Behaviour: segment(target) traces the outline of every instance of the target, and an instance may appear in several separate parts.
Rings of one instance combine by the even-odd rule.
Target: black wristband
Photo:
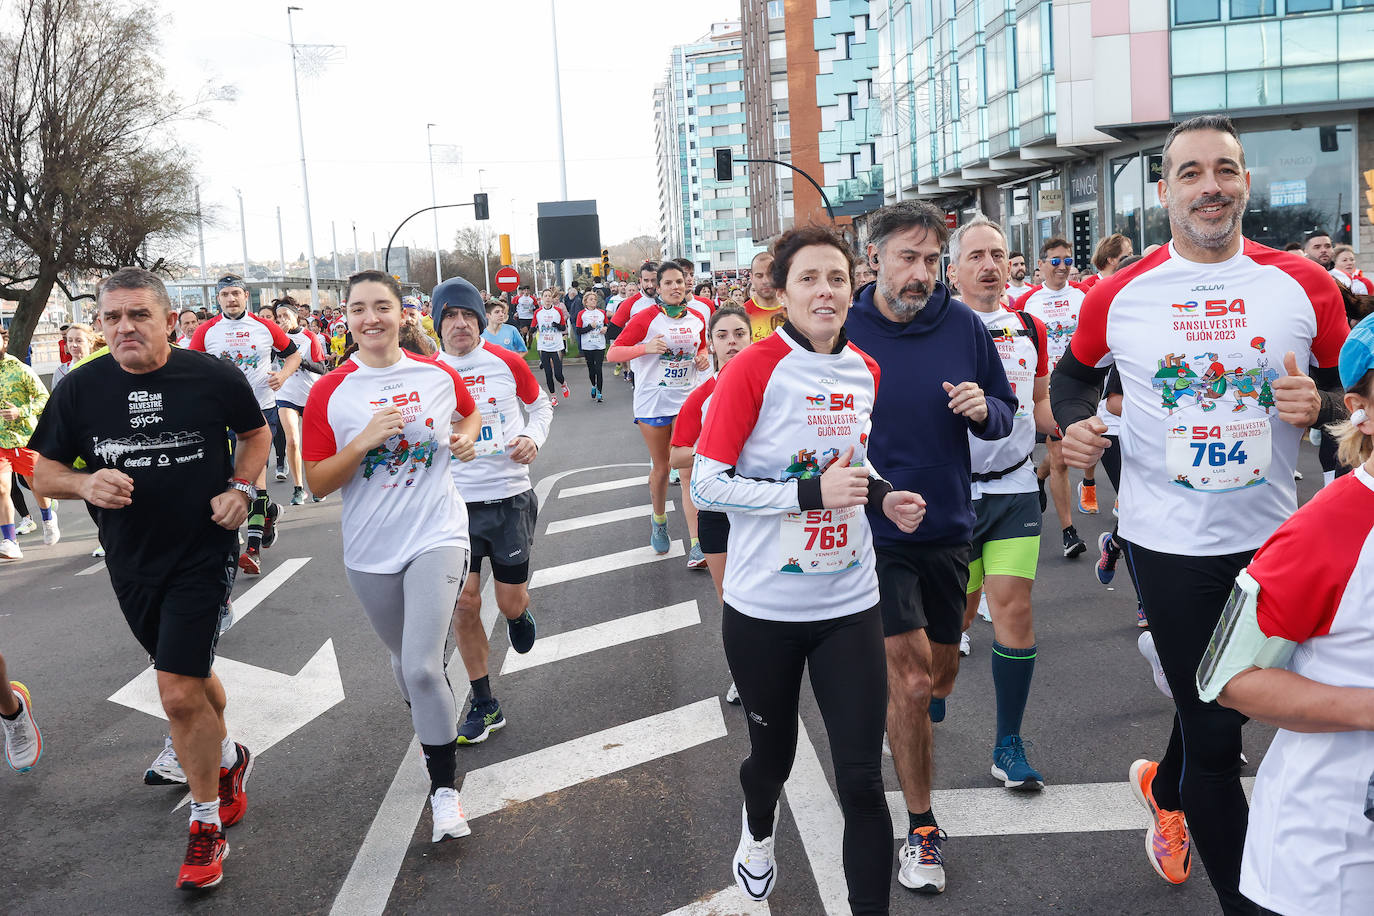
[[[821,478],[819,477],[797,479],[797,491],[799,508],[803,511],[824,509],[821,489]]]
[[[867,497],[869,506],[880,507],[883,500],[887,494],[893,492],[894,488],[891,483],[883,479],[874,477],[870,477],[868,483],[868,488]]]

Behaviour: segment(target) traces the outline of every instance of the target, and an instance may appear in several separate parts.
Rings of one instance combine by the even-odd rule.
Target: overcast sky
[[[480,182],[490,195],[492,233],[510,232],[517,252],[533,251],[536,202],[559,199],[549,0],[388,0],[301,0],[302,10],[293,14],[297,44],[338,44],[339,54],[318,76],[302,77],[301,90],[316,254],[329,256],[333,220],[340,252],[351,251],[354,222],[361,250],[371,252],[373,232],[381,248],[400,219],[432,201],[425,125],[432,121],[439,203],[470,201]],[[243,191],[250,258],[277,260],[276,208],[280,205],[288,261],[305,249],[305,221],[285,3],[245,0],[229,5],[189,0],[161,0],[163,57],[172,89],[187,98],[206,83],[231,84],[237,99],[212,105],[214,122],[179,125],[180,137],[199,158],[203,207],[214,212],[218,224],[205,228],[210,262],[241,258],[237,188]],[[556,0],[569,198],[598,200],[603,243],[613,244],[640,234],[657,235],[658,204],[652,112],[652,87],[663,78],[671,45],[696,40],[716,21],[739,19],[739,0]],[[427,213],[408,223],[396,243],[433,247],[434,224]],[[471,209],[440,211],[439,232],[446,248],[459,226],[472,225]],[[460,149],[462,163],[442,162],[444,147]],[[342,270],[352,270],[351,256],[341,255]]]

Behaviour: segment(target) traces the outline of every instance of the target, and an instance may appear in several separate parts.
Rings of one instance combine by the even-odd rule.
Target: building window
[[[1230,0],[1229,7],[1229,15],[1232,20],[1265,16],[1271,16],[1275,14],[1275,0]]]
[[[1287,0],[1286,9],[1287,13],[1297,13],[1323,11],[1330,11],[1332,8],[1331,0]]]
[[[784,15],[784,7],[783,0],[768,0],[767,7],[767,14],[769,18],[782,18]]]
[[[1220,0],[1175,0],[1174,6],[1175,14],[1175,23],[1179,25],[1216,21],[1220,20]],[[1291,11],[1292,4],[1299,0],[1289,0],[1289,7]]]

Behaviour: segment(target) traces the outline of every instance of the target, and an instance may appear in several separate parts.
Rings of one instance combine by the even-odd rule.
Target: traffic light
[[[473,197],[473,203],[475,214],[475,219],[480,220],[489,220],[488,193],[475,193]]]
[[[608,278],[611,276],[611,269],[608,249],[604,248],[601,251],[601,255],[600,276]]]
[[[733,173],[732,150],[728,147],[720,147],[715,150],[715,177],[718,182],[728,182],[733,180]]]

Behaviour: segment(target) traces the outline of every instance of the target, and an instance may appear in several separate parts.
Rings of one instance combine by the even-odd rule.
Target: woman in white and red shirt
[[[691,306],[683,268],[671,260],[658,265],[656,306],[639,311],[629,321],[605,356],[610,362],[630,362],[635,378],[634,415],[649,452],[652,464],[649,485],[653,513],[650,544],[655,553],[666,554],[671,546],[667,531],[666,504],[672,424],[687,397],[700,381],[700,373],[710,367],[705,338],[706,318]]]
[[[312,388],[305,410],[303,459],[310,490],[319,496],[343,490],[343,545],[345,573],[373,627],[390,652],[394,674],[408,703],[430,776],[434,842],[469,834],[456,789],[457,703],[444,671],[444,648],[457,597],[469,567],[467,515],[449,472],[450,455],[462,461],[472,461],[482,418],[462,379],[451,368],[400,349],[401,291],[393,276],[367,269],[350,277],[345,314],[358,351]]]
[[[301,461],[301,420],[309,394],[316,380],[330,371],[326,355],[327,344],[311,330],[300,325],[298,305],[291,296],[274,301],[274,312],[277,323],[295,345],[302,358],[298,369],[284,381],[277,392],[278,414],[285,440],[287,463],[293,484],[292,505],[304,505],[305,499]],[[314,502],[322,501],[323,497],[316,496]]]

